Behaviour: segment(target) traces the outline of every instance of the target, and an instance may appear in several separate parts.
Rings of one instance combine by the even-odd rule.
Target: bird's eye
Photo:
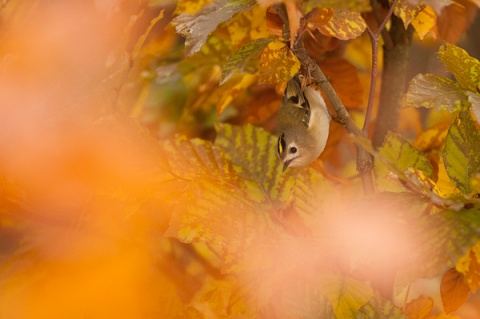
[[[290,153],[294,154],[295,153],[297,152],[297,148],[295,147],[291,147],[290,149]]]

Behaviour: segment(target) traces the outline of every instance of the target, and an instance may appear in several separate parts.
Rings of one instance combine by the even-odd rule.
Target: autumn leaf
[[[184,13],[191,14],[195,14],[199,11],[206,5],[212,2],[212,0],[179,0],[175,9],[174,14],[179,14]]]
[[[478,242],[473,246],[471,247],[463,257],[459,259],[455,266],[455,269],[464,276],[473,294],[480,288],[480,242]]]
[[[389,132],[385,138],[384,143],[377,153],[380,156],[398,171],[403,172],[409,168],[417,169],[423,172],[428,178],[433,178],[433,170],[427,157],[414,147],[406,140],[399,136],[391,132]],[[391,171],[384,164],[379,161],[377,161],[375,165],[375,171],[378,176],[386,176]],[[389,183],[382,182],[383,187],[388,187]]]
[[[334,313],[337,318],[356,318],[357,315],[360,308],[366,304],[373,296],[373,290],[368,286],[362,283],[352,279],[333,276],[322,278],[321,290],[332,304]]]
[[[233,2],[226,0],[216,0],[206,5],[197,13],[195,15],[183,13],[171,21],[178,33],[185,37],[186,37],[185,47],[186,55],[189,56],[199,51],[207,39],[209,34],[216,29],[219,24],[230,19],[237,13],[248,10],[256,3],[252,0],[241,0]]]
[[[356,38],[360,36],[364,32],[366,28],[366,24],[364,20],[359,12],[343,10],[334,10],[333,16],[324,24],[318,26],[319,31],[323,34],[327,36],[335,37],[341,40],[348,40]]]
[[[476,5],[470,1],[466,0],[456,0],[444,8],[440,13],[437,19],[438,34],[440,38],[449,43],[455,44],[465,33],[475,18],[477,9]]]
[[[430,108],[434,107],[440,110],[447,110],[450,112],[461,110],[465,110],[469,105],[467,98],[463,89],[458,83],[450,79],[431,74],[417,74],[410,82],[406,95],[406,102],[407,106],[416,107],[425,107]]]
[[[265,49],[261,52],[260,62],[259,83],[271,83],[286,82],[298,72],[300,68],[300,63],[296,57],[286,45],[283,42],[275,41],[269,43]]]
[[[333,17],[334,13],[333,9],[329,7],[325,7],[323,8],[317,9],[312,16],[311,14],[306,22],[306,27],[311,30],[318,29],[326,24]]]
[[[384,299],[377,294],[379,293],[375,293],[374,297],[368,303],[361,307],[358,315],[357,316],[358,319],[368,319],[372,318],[385,319],[404,319],[405,316],[401,309],[388,300]]]
[[[223,112],[227,106],[229,106],[232,101],[239,95],[246,91],[256,80],[256,76],[248,74],[244,75],[239,75],[232,78],[220,87],[224,89],[216,94],[220,94],[220,98],[216,108],[217,110],[217,115],[220,116]]]
[[[215,144],[223,149],[226,155],[239,170],[238,174],[248,181],[253,181],[257,186],[269,199],[269,203],[278,203],[291,201],[296,202],[298,198],[302,205],[295,204],[297,209],[307,215],[313,212],[318,202],[313,201],[309,198],[318,192],[318,187],[321,183],[321,177],[311,169],[303,169],[298,172],[293,170],[282,173],[282,165],[276,153],[277,138],[251,125],[247,125],[242,128],[238,128],[228,125],[217,125],[218,134]],[[251,147],[255,144],[255,150]]]
[[[344,58],[336,57],[329,57],[320,62],[320,66],[334,88],[339,97],[347,108],[359,108],[364,104],[363,95],[364,90],[359,78],[357,68]]]
[[[414,18],[417,17],[420,12],[424,9],[425,5],[426,4],[420,4],[419,0],[416,4],[415,2],[406,0],[399,0],[396,5],[394,9],[394,13],[397,17],[401,18],[404,23],[405,29],[407,29],[407,28]],[[392,1],[393,0],[388,1],[391,3]]]
[[[169,154],[169,164],[173,175],[178,177],[178,187],[172,189],[174,212],[166,235],[188,243],[199,240],[208,242],[219,249],[224,262],[223,271],[234,272],[270,267],[276,262],[277,252],[290,241],[289,236],[275,221],[275,212],[282,210],[282,204],[290,200],[296,213],[301,217],[315,210],[318,203],[310,200],[321,182],[321,177],[311,169],[282,173],[280,161],[275,152],[277,139],[266,132],[250,125],[240,128],[229,125],[220,125],[218,129],[217,139],[215,145],[198,139],[190,140],[180,138],[164,143],[164,151]],[[302,254],[303,249],[295,249],[295,253]],[[294,258],[291,263],[296,263]]]
[[[412,300],[406,304],[405,308],[405,312],[407,315],[409,319],[423,319],[427,317],[431,312],[433,310],[434,302],[430,297],[427,297],[421,296],[417,298]]]
[[[478,92],[480,80],[480,63],[477,59],[470,57],[466,51],[454,45],[445,42],[440,48],[438,55],[449,71],[453,74],[460,85],[470,91],[474,92]]]
[[[347,10],[359,12],[364,12],[371,11],[370,1],[366,0],[324,0],[320,1],[316,0],[308,0],[306,1],[302,1],[302,8],[305,12],[309,12],[315,8],[331,8],[335,10],[337,9],[342,10]]]
[[[412,144],[422,152],[428,152],[434,150],[439,150],[443,147],[448,130],[449,126],[449,123],[442,123],[434,126],[422,132],[415,140]]]
[[[435,28],[437,20],[437,16],[431,7],[427,6],[422,10],[421,10],[415,18],[410,22],[415,29],[420,39],[422,39]]]
[[[473,189],[470,183],[473,176],[480,171],[480,155],[478,152],[478,145],[480,145],[480,132],[473,121],[469,111],[465,111],[460,113],[450,127],[446,139],[443,155],[446,170],[450,178],[455,184],[460,191],[469,196]]]
[[[234,16],[228,23],[227,28],[229,33],[232,46],[234,50],[239,50],[243,46],[252,41],[256,41],[257,39],[268,38],[272,36],[272,35],[267,26],[266,19],[267,10],[259,5],[255,5],[250,10],[244,11]]]
[[[445,312],[448,314],[456,310],[462,306],[465,302],[468,296],[470,291],[469,287],[466,282],[465,277],[454,268],[452,268],[445,273],[442,278],[440,285],[440,289],[441,297]]]
[[[138,39],[134,46],[133,50],[131,54],[131,59],[134,60],[137,58],[140,51],[143,46],[146,39],[149,34],[154,26],[158,23],[157,22],[163,18],[164,10],[161,10],[157,17],[151,20],[150,24],[146,30]]]
[[[229,58],[227,62],[222,68],[222,79],[220,83],[221,84],[225,83],[233,74],[238,72],[242,72],[249,61],[253,58],[259,55],[263,50],[273,39],[267,38],[261,38],[252,41],[246,44],[242,47],[234,54]]]

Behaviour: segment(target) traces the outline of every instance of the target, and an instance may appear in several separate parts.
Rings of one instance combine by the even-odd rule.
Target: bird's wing
[[[310,117],[311,111],[309,103],[305,96],[302,86],[301,79],[297,73],[288,83],[284,93],[282,106],[285,107],[285,110],[288,115],[296,119],[301,121],[308,128],[310,121]]]

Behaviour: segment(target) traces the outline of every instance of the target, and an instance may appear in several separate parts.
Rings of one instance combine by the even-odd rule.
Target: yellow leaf
[[[232,18],[227,27],[229,32],[232,46],[235,51],[245,44],[253,40],[261,38],[268,38],[270,35],[266,22],[266,8],[256,5],[250,10],[238,14]]]
[[[205,5],[213,1],[211,0],[180,0],[177,2],[177,6],[174,12],[177,15],[183,13],[190,14],[194,14],[201,10]]]
[[[268,45],[263,51],[260,58],[260,66],[259,83],[271,83],[286,82],[298,72],[300,68],[300,62],[284,43],[279,41],[275,41],[268,44]]]
[[[335,37],[341,40],[346,40],[353,39],[358,37],[365,31],[366,27],[366,23],[359,12],[350,11],[346,10],[335,10],[333,15],[331,19],[324,25],[319,27],[320,32],[325,35]]]
[[[426,6],[411,22],[412,26],[414,27],[418,35],[422,40],[428,33],[432,31],[436,24],[437,17],[434,11],[430,6]]]
[[[420,150],[420,151],[425,152],[430,151],[436,149],[440,149],[444,145],[446,136],[448,131],[449,123],[441,123],[436,125],[421,133],[412,144]]]
[[[401,18],[404,23],[405,28],[409,27],[408,26],[417,15],[424,9],[425,5],[423,4],[417,4],[410,2],[412,1],[404,0],[399,0],[396,5],[394,9],[394,13],[397,17]]]
[[[444,162],[443,157],[440,156],[440,157],[438,165],[438,176],[437,183],[435,189],[438,194],[443,197],[446,197],[453,194],[456,194],[461,193],[453,182],[449,177],[446,170]]]
[[[239,74],[234,76],[222,86],[221,85],[222,91],[218,93],[220,94],[220,100],[217,104],[217,115],[221,115],[225,109],[231,102],[236,96],[243,92],[252,85],[252,83],[256,80],[256,76],[250,74],[246,74],[242,75]]]
[[[466,279],[471,291],[474,292],[480,287],[480,241],[471,247],[463,257],[459,259],[455,266],[458,272],[464,275]]]

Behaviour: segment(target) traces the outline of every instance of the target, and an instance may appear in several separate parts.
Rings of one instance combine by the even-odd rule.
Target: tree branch
[[[392,15],[391,20],[390,36],[393,42],[393,46],[391,48],[384,46],[384,61],[380,99],[379,107],[374,134],[372,140],[375,148],[381,146],[388,131],[395,131],[397,128],[402,104],[405,85],[407,68],[413,30],[410,25],[406,31],[402,20]]]
[[[378,49],[379,37],[381,33],[383,37],[385,33],[386,33],[391,42],[391,39],[388,32],[384,32],[386,24],[391,17],[393,13],[394,8],[399,0],[394,0],[391,5],[390,9],[384,19],[380,24],[376,32],[373,32],[367,24],[367,32],[370,38],[372,49],[372,61],[371,80],[369,94],[368,103],[366,111],[363,129],[363,133],[368,137],[368,129],[370,125],[371,116],[373,109],[373,103],[374,99],[378,73]]]

